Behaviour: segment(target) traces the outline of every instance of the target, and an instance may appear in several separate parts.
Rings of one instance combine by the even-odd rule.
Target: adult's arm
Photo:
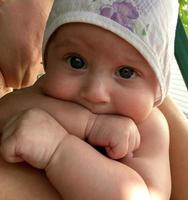
[[[187,174],[188,166],[188,156],[187,158],[188,152],[188,120],[183,113],[172,99],[171,97],[166,97],[165,101],[163,103],[160,107],[161,112],[162,111],[166,118],[168,122],[170,130],[170,160],[171,164],[172,182],[172,191],[171,200],[178,200],[176,199],[187,200],[188,198],[188,194],[187,190],[188,182],[188,172]]]
[[[15,88],[19,88],[27,86],[33,84],[36,79],[37,75],[43,67],[40,63],[42,61],[41,56],[41,52],[42,40],[44,29],[49,12],[53,2],[53,0],[29,0],[25,1],[21,0],[0,0],[0,65],[0,83],[2,84],[0,87],[0,97],[8,91],[10,87]]]

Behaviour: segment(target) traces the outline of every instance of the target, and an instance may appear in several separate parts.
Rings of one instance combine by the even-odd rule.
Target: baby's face
[[[92,25],[82,24],[68,24],[63,26],[57,31],[49,45],[47,53],[47,62],[46,73],[43,86],[45,93],[56,98],[70,101],[78,103],[95,113],[112,114],[118,114],[131,117],[133,119],[138,123],[147,117],[153,107],[157,85],[157,81],[154,74],[149,65],[137,50],[128,43],[111,32],[107,31]]]

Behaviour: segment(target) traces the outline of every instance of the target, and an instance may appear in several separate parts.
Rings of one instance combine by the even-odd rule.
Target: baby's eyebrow
[[[54,46],[56,48],[62,48],[68,46],[72,46],[76,44],[71,40],[63,40],[59,42],[56,42]]]
[[[77,38],[71,37],[66,37],[68,38],[63,38],[58,40],[57,38],[55,41],[55,46],[54,44],[55,49],[64,48],[68,47],[80,49],[87,51],[89,51],[93,49],[93,45],[92,42],[85,40],[85,38],[81,37],[75,37]]]
[[[70,47],[68,46],[77,47],[86,46],[86,44],[83,44],[85,43],[79,40],[76,40],[72,38],[66,38],[68,39],[64,39],[60,41],[56,41],[54,46],[56,49]]]

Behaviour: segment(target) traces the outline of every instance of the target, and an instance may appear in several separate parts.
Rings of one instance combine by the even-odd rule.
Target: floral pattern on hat
[[[126,0],[121,1],[121,2],[117,0],[112,3],[112,5],[106,4],[108,5],[102,5],[100,9],[100,15],[101,15],[110,19],[116,22],[130,30],[132,32],[134,32],[140,35],[141,36],[145,36],[148,28],[149,26],[149,24],[145,25],[140,23],[139,18],[139,13],[136,7],[131,3],[133,2],[129,2]]]

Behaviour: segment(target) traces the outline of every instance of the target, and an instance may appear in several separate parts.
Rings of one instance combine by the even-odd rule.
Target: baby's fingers
[[[128,154],[129,153],[128,150],[128,145],[126,141],[122,142],[123,141],[113,141],[109,142],[109,145],[105,148],[107,153],[110,158],[117,160],[122,158]]]
[[[18,162],[22,162],[23,160],[20,155],[17,154],[16,151],[17,144],[16,137],[15,135],[12,135],[9,133],[8,132],[9,136],[1,142],[1,146],[0,151],[1,149],[1,154],[6,161],[12,163]]]
[[[124,157],[128,152],[128,137],[127,137],[122,134],[117,134],[117,132],[115,131],[109,131],[104,128],[99,131],[95,131],[97,132],[92,131],[88,138],[88,139],[89,144],[96,146],[104,147],[108,156],[113,159],[119,159]]]

